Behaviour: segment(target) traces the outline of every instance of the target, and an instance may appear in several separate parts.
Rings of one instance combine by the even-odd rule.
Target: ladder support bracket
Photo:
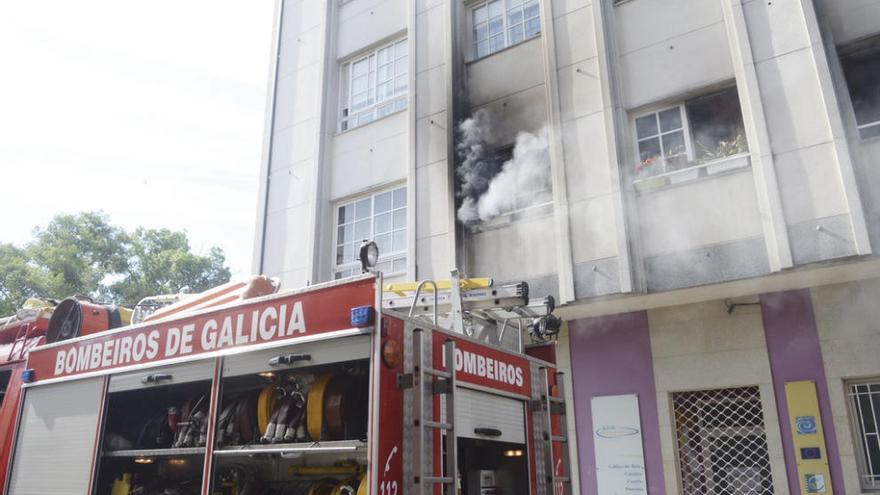
[[[397,389],[408,389],[414,387],[414,375],[411,373],[407,373],[405,374],[398,374],[396,378],[397,384]]]
[[[434,381],[432,387],[432,391],[434,395],[445,394],[452,392],[449,379],[438,379]]]

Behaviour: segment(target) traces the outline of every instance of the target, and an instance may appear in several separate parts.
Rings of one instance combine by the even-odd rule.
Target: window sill
[[[728,172],[744,170],[751,166],[750,153],[742,153],[678,170],[644,178],[634,180],[633,184],[638,194],[645,194],[669,187],[694,182],[706,178],[722,175]]]
[[[503,53],[528,42],[535,40],[541,37],[542,32],[539,32],[533,36],[532,36],[514,44],[505,47],[499,50],[480,57],[472,58],[465,61],[466,66],[467,65],[484,60],[493,56]],[[470,47],[473,49],[473,46]]]
[[[530,206],[525,208],[505,213],[491,220],[477,224],[469,229],[471,233],[477,233],[501,229],[507,227],[520,221],[525,220],[544,217],[552,214],[553,208],[552,200],[547,202]]]
[[[332,136],[335,137],[349,133],[353,131],[365,128],[375,123],[380,122],[398,114],[408,111],[408,107],[398,110],[396,110],[390,113],[366,123],[343,130],[339,130]]]

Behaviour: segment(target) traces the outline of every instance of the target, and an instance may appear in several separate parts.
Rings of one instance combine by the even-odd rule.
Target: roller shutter
[[[456,408],[455,428],[458,437],[475,438],[525,444],[525,402],[489,393],[459,387],[455,394]],[[445,407],[441,407],[441,412],[445,411]],[[441,413],[444,421],[446,415]]]
[[[9,489],[9,495],[80,495],[87,494],[100,412],[103,378],[94,378],[31,388],[26,391],[15,450]]]

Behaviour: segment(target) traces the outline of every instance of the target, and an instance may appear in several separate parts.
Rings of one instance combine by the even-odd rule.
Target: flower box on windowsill
[[[747,166],[750,164],[749,153],[741,153],[703,164],[705,166],[707,174],[712,175]]]
[[[720,174],[729,171],[750,166],[750,156],[747,152],[712,161],[642,179],[635,180],[634,185],[637,192],[641,194],[655,191],[669,185],[680,184],[695,181],[702,177]]]

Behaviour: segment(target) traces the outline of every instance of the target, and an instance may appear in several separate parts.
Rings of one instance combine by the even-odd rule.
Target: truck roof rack
[[[543,337],[534,334],[533,327],[549,320],[555,307],[555,300],[551,295],[536,301],[530,298],[528,283],[524,281],[498,285],[490,278],[460,278],[458,270],[453,269],[449,280],[425,280],[420,282],[390,283],[384,286],[383,309],[405,314],[466,335],[484,339],[487,335],[482,335],[488,328],[497,333],[497,340],[502,341],[504,332],[510,327],[515,327],[521,335],[525,328],[541,341]]]

